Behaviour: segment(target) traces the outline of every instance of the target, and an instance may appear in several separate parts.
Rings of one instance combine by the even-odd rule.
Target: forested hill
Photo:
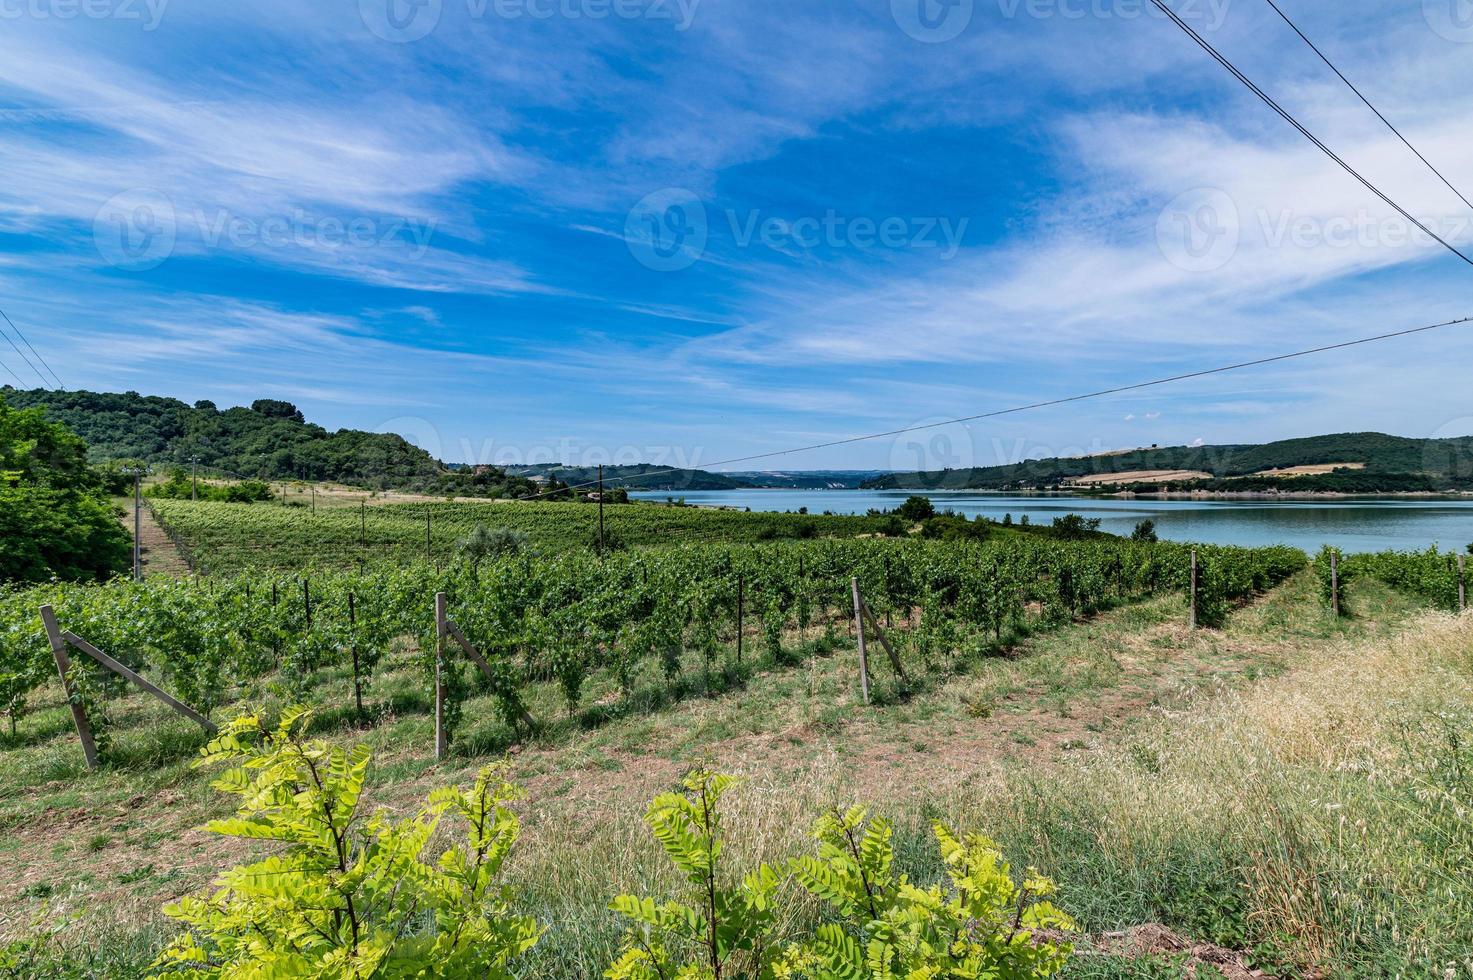
[[[128,393],[98,393],[83,391],[18,390],[7,386],[0,388],[0,398],[15,408],[43,407],[50,419],[64,424],[88,444],[90,462],[138,461],[157,466],[185,465],[195,455],[204,471],[232,477],[334,481],[358,486],[481,495],[525,495],[536,491],[532,484],[490,467],[452,474],[426,452],[396,434],[343,430],[333,432],[305,420],[301,412],[289,402],[267,399],[255,401],[251,406],[222,409],[205,400],[191,405],[176,399]]]
[[[1030,460],[1018,464],[930,473],[892,474],[867,482],[866,488],[1003,489],[1032,489],[1085,483],[1142,486],[1165,479],[1169,484],[1215,490],[1270,490],[1362,492],[1473,489],[1473,436],[1438,440],[1408,438],[1376,433],[1350,433],[1294,439],[1258,445],[1249,444],[1153,448],[1085,457]],[[1324,470],[1306,473],[1302,468]]]

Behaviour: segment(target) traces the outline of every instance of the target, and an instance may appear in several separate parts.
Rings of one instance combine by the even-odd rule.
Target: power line
[[[27,347],[45,367],[55,381],[59,389],[65,391],[65,386],[46,360],[31,344],[19,328],[1,308],[0,315]]]
[[[9,344],[33,372],[37,374],[42,383],[43,388],[49,386],[49,383],[45,377],[20,348],[10,336],[3,331],[0,331],[0,336],[4,336]]]
[[[1165,14],[1203,49],[1286,121],[1365,187],[1422,231],[1469,265],[1473,265],[1473,259],[1433,231],[1356,170],[1309,130],[1241,71],[1161,0],[1150,1]]]
[[[13,369],[11,369],[9,365],[3,361],[0,361],[0,367],[4,367],[7,373],[16,381],[17,385],[22,385],[23,383],[20,378]]]
[[[1284,21],[1390,130],[1394,134],[1456,195],[1472,210],[1473,202],[1453,185],[1447,177],[1424,156],[1338,68],[1303,32],[1285,13],[1274,0],[1265,0]]]
[[[937,422],[851,437],[813,445],[717,461],[706,465],[706,469],[803,453],[1015,414],[1231,372],[1419,334],[1473,322],[1472,317],[1402,330],[1274,356],[1071,396]],[[524,498],[530,500],[596,486],[597,481],[565,487]],[[681,472],[680,467],[642,473],[635,476],[613,478],[619,482]]]

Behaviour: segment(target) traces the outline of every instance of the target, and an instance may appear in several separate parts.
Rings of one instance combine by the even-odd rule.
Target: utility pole
[[[192,501],[197,501],[198,497],[197,490],[198,492],[197,466],[200,459],[199,455],[192,455],[189,459],[192,468],[191,472],[192,480]]]
[[[127,467],[122,472],[126,475],[131,475],[134,479],[134,530],[133,553],[133,577],[136,582],[141,582],[143,578],[141,562],[141,478],[147,470],[141,467]]]
[[[598,501],[599,514],[598,549],[600,556],[604,555],[605,545],[604,514],[604,467],[600,463],[598,470],[599,502]]]

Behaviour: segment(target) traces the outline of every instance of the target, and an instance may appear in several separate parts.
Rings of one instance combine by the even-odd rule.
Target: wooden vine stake
[[[68,646],[86,655],[100,665],[156,698],[179,714],[193,721],[211,735],[219,733],[217,726],[206,717],[173,697],[129,668],[73,633],[59,630],[52,606],[44,605],[40,611],[69,702],[89,769],[95,769],[99,763],[95,740],[83,706],[68,676],[70,665],[67,651]]]
[[[1193,549],[1191,553],[1190,592],[1190,628],[1195,631],[1198,627],[1198,580],[1199,576],[1197,551]]]
[[[444,661],[445,641],[448,631],[448,622],[446,610],[446,593],[436,593],[434,606],[436,627],[435,669],[435,756],[437,761],[444,760],[448,750],[448,735],[445,724],[445,712],[446,686],[444,676]]]
[[[861,667],[862,686],[866,703],[870,703],[870,678],[868,666],[868,654],[866,634],[866,623],[886,652],[893,670],[905,685],[909,685],[909,679],[895,650],[881,628],[876,618],[863,599],[857,577],[851,580],[851,585],[855,610],[855,623]]]
[[[354,689],[356,708],[359,715],[364,714],[358,638],[356,628],[356,606],[355,595],[351,590],[348,595],[348,605],[354,680]]]
[[[1338,551],[1332,550],[1330,555],[1331,577],[1331,591],[1332,615],[1338,619],[1341,614],[1341,602],[1338,557]]]
[[[867,655],[866,640],[863,622],[863,607],[858,578],[854,577],[851,581],[854,610],[854,624],[857,637],[861,684],[865,704],[871,703],[870,684]]]
[[[738,583],[736,626],[736,659],[739,666],[742,662],[743,656],[744,625],[745,621],[744,610],[744,576],[738,576]]]
[[[1467,611],[1466,572],[1466,556],[1458,555],[1458,562],[1459,594],[1459,611],[1462,613]]]

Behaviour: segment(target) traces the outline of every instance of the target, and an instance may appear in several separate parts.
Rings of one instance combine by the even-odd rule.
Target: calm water
[[[939,509],[1000,520],[1010,512],[1016,521],[1026,514],[1033,523],[1045,523],[1070,512],[1102,520],[1102,530],[1127,535],[1141,519],[1153,518],[1163,539],[1250,546],[1288,544],[1313,552],[1328,543],[1346,552],[1421,549],[1436,544],[1447,550],[1463,550],[1473,539],[1473,499],[1366,498],[1297,500],[1119,500],[1041,494],[1020,496],[958,492],[927,492]],[[751,491],[704,491],[675,494],[689,504],[784,512],[807,507],[810,513],[864,514],[871,509],[896,509],[911,494],[904,491],[755,490]],[[631,496],[664,501],[670,493],[638,493]]]

